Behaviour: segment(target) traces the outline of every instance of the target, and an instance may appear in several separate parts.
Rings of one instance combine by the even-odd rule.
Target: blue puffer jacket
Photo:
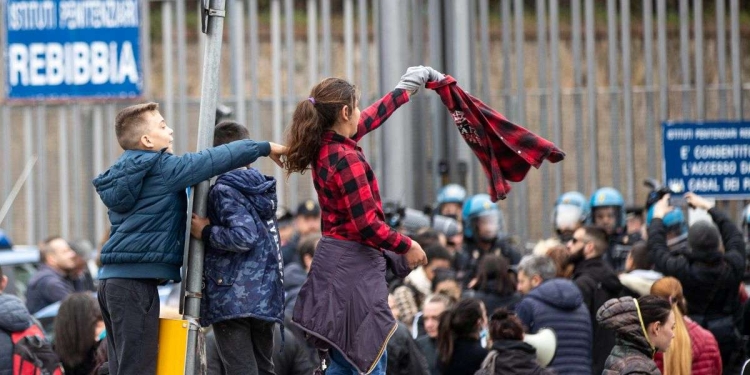
[[[138,150],[126,150],[111,168],[92,181],[106,207],[111,224],[110,237],[102,248],[100,279],[117,278],[151,278],[180,281],[180,268],[182,264],[186,225],[187,203],[186,188],[217,175],[251,163],[261,156],[270,155],[270,146],[268,142],[256,142],[249,140],[243,140],[195,153],[189,153],[178,157],[162,150],[158,152]]]
[[[528,333],[534,333],[543,328],[550,328],[555,332],[557,339],[557,347],[555,355],[548,367],[554,369],[560,375],[568,374],[575,375],[582,375],[591,374],[592,342],[592,327],[591,318],[580,291],[572,281],[565,279],[552,279],[544,282],[524,297],[516,306],[516,314],[528,329]]]
[[[208,217],[212,225],[206,226],[202,233],[206,249],[204,264],[204,286],[202,303],[201,324],[205,326],[228,319],[250,317],[279,323],[283,322],[284,293],[282,283],[281,255],[275,214],[277,206],[276,183],[274,178],[263,175],[254,168],[231,171],[219,177],[209,194]]]

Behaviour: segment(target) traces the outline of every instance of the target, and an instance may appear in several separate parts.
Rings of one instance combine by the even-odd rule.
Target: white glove
[[[444,76],[443,74],[430,67],[424,67],[426,66],[419,66],[409,67],[396,86],[397,89],[402,89],[413,92],[415,94],[420,88],[424,86],[426,82],[443,80]]]

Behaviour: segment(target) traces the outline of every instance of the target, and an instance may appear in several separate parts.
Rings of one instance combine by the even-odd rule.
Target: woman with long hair
[[[464,292],[464,297],[471,297],[480,299],[484,304],[487,311],[493,311],[499,308],[507,308],[512,311],[521,298],[516,292],[516,282],[513,274],[511,273],[510,266],[506,258],[492,254],[488,254],[483,257],[478,268],[476,282],[472,284],[471,289]]]
[[[690,319],[687,315],[687,302],[684,296],[681,283],[675,277],[665,277],[655,282],[652,286],[650,291],[652,295],[668,300],[672,306],[672,310],[675,316],[675,337],[669,349],[664,353],[657,353],[654,359],[660,370],[666,375],[690,374],[695,375],[722,375],[722,362],[718,344],[712,333]]]
[[[398,327],[387,303],[388,290],[385,279],[386,255],[400,268],[397,273],[403,278],[410,270],[427,263],[421,245],[390,227],[385,221],[377,180],[357,142],[368,133],[380,127],[396,109],[407,102],[410,96],[428,81],[441,79],[442,75],[429,67],[410,67],[394,90],[360,113],[359,106],[359,93],[356,87],[343,79],[327,78],[312,88],[308,98],[297,104],[286,138],[288,152],[284,164],[288,174],[310,170],[322,213],[322,235],[307,280],[300,290],[291,321],[315,339],[315,347],[329,352],[330,364],[326,371],[327,375],[361,373],[384,374],[387,361],[386,344]]]
[[[60,305],[54,324],[54,349],[62,362],[66,375],[91,375],[96,369],[97,362],[96,353],[100,342],[99,338],[104,328],[104,324],[99,305],[96,299],[87,293],[75,293],[68,296]]]
[[[487,321],[486,311],[484,305],[479,299],[471,298],[466,298],[457,303],[454,307],[443,312],[440,317],[437,342],[439,368],[443,374],[472,374],[479,370],[488,352],[480,343],[480,334]]]
[[[653,360],[653,356],[656,351],[667,351],[674,336],[675,316],[668,302],[656,296],[648,295],[636,299],[629,297],[608,300],[597,312],[597,321],[604,327],[616,332],[616,343],[605,363],[605,369],[602,375],[619,375],[640,374],[662,375]]]

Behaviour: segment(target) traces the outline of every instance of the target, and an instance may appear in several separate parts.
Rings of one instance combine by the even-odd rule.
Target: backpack
[[[13,345],[13,375],[62,375],[64,371],[59,358],[52,348],[52,346],[44,337],[42,330],[37,325],[33,324],[30,327],[22,331],[11,333],[11,338]]]

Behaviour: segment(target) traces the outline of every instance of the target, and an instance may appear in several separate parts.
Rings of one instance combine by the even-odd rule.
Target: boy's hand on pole
[[[279,167],[283,168],[284,166],[281,157],[286,155],[288,152],[288,147],[278,144],[271,142],[269,142],[271,149],[269,156]]]
[[[191,219],[191,226],[190,231],[192,236],[197,239],[202,239],[202,232],[204,228],[210,224],[210,223],[208,218],[198,216],[197,214],[193,213]]]

